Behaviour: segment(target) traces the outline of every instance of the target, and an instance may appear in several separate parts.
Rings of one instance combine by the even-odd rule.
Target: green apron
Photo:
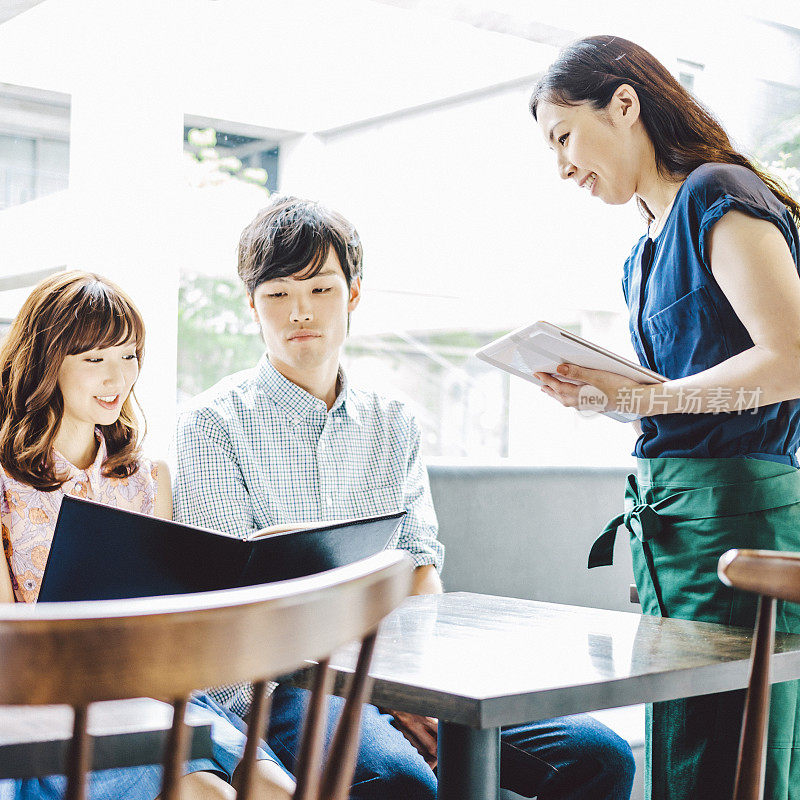
[[[625,512],[611,521],[595,543],[589,556],[589,568],[611,563],[617,527],[623,523],[630,533],[634,574],[644,614],[754,627],[757,596],[725,587],[717,577],[718,557],[731,548],[800,551],[800,470],[785,464],[746,458],[714,459],[659,458],[638,460],[638,477],[629,475],[625,495]],[[646,796],[655,800],[727,800],[731,798],[744,698],[744,690],[651,704],[646,711]],[[765,797],[771,800],[800,800],[800,695],[797,681],[772,685]],[[800,605],[778,602],[776,626],[779,631],[800,633]]]

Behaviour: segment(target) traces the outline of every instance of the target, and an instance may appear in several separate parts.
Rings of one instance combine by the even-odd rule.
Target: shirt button
[[[75,490],[79,492],[80,492],[84,489],[83,483],[79,482],[76,482],[74,486]]]
[[[329,494],[326,498],[326,504],[330,507],[332,504],[332,498]]]
[[[318,449],[319,451],[323,451],[325,449],[326,445],[324,441],[320,441],[322,442],[319,442]]]

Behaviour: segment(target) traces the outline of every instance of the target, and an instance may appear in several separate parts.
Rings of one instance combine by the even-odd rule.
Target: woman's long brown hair
[[[103,277],[82,271],[67,271],[47,278],[34,288],[0,344],[0,463],[10,476],[39,490],[50,491],[59,488],[65,479],[55,473],[52,455],[53,444],[62,421],[63,399],[58,384],[58,374],[65,357],[96,349],[133,342],[140,365],[144,354],[145,325],[138,309],[123,291]],[[137,416],[134,410],[135,398],[132,391],[122,405],[120,416],[113,425],[100,426],[106,442],[107,456],[102,467],[103,475],[124,478],[136,472],[140,454]]]
[[[538,103],[543,102],[566,106],[589,102],[595,110],[606,109],[618,87],[626,83],[634,88],[639,99],[643,124],[654,147],[656,164],[659,174],[666,179],[682,179],[702,164],[712,162],[744,166],[756,174],[800,223],[800,206],[780,181],[735,149],[721,124],[681,85],[658,59],[637,44],[615,36],[594,36],[579,40],[567,46],[538,82],[530,100],[530,111],[536,119]],[[640,210],[649,222],[654,218],[642,199],[637,198]]]

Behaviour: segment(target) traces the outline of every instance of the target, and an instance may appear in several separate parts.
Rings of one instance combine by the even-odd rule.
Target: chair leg
[[[161,791],[159,796],[160,800],[177,800],[179,789],[179,781],[183,774],[183,768],[188,753],[189,737],[188,728],[185,724],[185,713],[188,700],[184,698],[173,701],[173,721],[168,737],[166,750],[164,758],[164,767]]]
[[[76,707],[74,711],[73,733],[68,752],[67,775],[67,787],[64,800],[84,800],[86,791],[87,775],[90,768],[93,742],[88,733],[87,727],[88,707]]]
[[[776,605],[775,598],[763,596],[759,600],[756,625],[753,643],[750,676],[745,704],[734,788],[733,800],[762,800],[764,788],[764,765],[766,753],[767,733],[769,715],[771,659],[774,646]]]
[[[359,734],[363,705],[368,699],[373,679],[368,675],[377,636],[377,630],[363,639],[357,663],[345,704],[338,722],[326,761],[321,794],[325,800],[347,800],[349,790],[356,764],[359,742]]]
[[[267,694],[268,681],[262,680],[253,684],[253,698],[251,706],[246,745],[242,759],[236,771],[236,778],[237,800],[248,800],[252,792],[253,780],[258,745],[267,720],[271,703],[270,698]]]
[[[320,660],[315,671],[313,687],[305,720],[299,756],[295,770],[296,786],[294,800],[311,800],[318,796],[323,746],[326,723],[327,696],[331,691],[332,674],[329,668],[329,658]]]

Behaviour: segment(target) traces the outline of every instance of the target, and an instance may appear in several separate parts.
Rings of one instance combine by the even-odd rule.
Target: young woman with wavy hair
[[[629,310],[631,339],[641,363],[668,378],[664,385],[641,385],[611,373],[562,364],[554,375],[540,374],[544,392],[570,408],[580,406],[579,387],[564,378],[593,386],[608,408],[642,414],[635,450],[638,474],[628,477],[624,514],[612,520],[590,551],[589,567],[611,563],[616,526],[624,524],[630,535],[636,581],[644,614],[753,626],[757,598],[722,586],[715,573],[719,556],[732,547],[800,550],[800,472],[795,454],[800,443],[800,251],[798,203],[778,181],[734,147],[721,126],[655,57],[636,44],[614,36],[595,36],[568,45],[537,84],[529,105],[561,174],[606,203],[623,204],[635,197],[649,227],[623,266],[623,289]],[[653,799],[730,798],[741,721],[742,691],[655,704],[648,710],[646,783]],[[800,705],[797,681],[773,686],[766,782],[766,797],[789,799],[800,785]],[[778,629],[800,633],[800,609],[785,602],[778,610]]]
[[[170,478],[166,464],[149,460],[141,453],[133,393],[144,352],[145,330],[141,315],[127,295],[108,280],[87,272],[71,271],[52,276],[35,287],[0,345],[0,514],[5,560],[0,559],[0,601],[36,602],[60,506],[65,495],[82,497],[133,511],[172,518]],[[186,800],[226,800],[231,797],[235,770],[243,753],[245,738],[239,721],[202,692],[190,701],[213,715],[214,758],[191,761],[181,789]],[[91,773],[88,789],[88,800],[154,800],[160,789],[161,767],[149,766]],[[287,800],[293,792],[293,780],[264,744],[258,761],[256,797],[260,800]],[[65,781],[62,777],[15,781],[12,793],[3,785],[0,794],[20,800],[54,800],[64,795]]]
[[[52,452],[57,439],[72,436],[74,429],[73,410],[64,408],[64,397],[59,388],[59,376],[65,364],[94,363],[90,360],[75,361],[76,355],[125,344],[124,367],[133,380],[123,379],[120,384],[129,389],[111,406],[98,402],[96,413],[106,450],[102,471],[106,477],[127,478],[136,470],[140,454],[138,424],[134,408],[135,399],[132,388],[144,355],[144,323],[137,309],[124,293],[95,276],[65,271],[42,282],[27,299],[0,346],[0,462],[9,475],[39,490],[51,491],[61,486]],[[91,451],[97,448],[90,439],[82,444]]]

